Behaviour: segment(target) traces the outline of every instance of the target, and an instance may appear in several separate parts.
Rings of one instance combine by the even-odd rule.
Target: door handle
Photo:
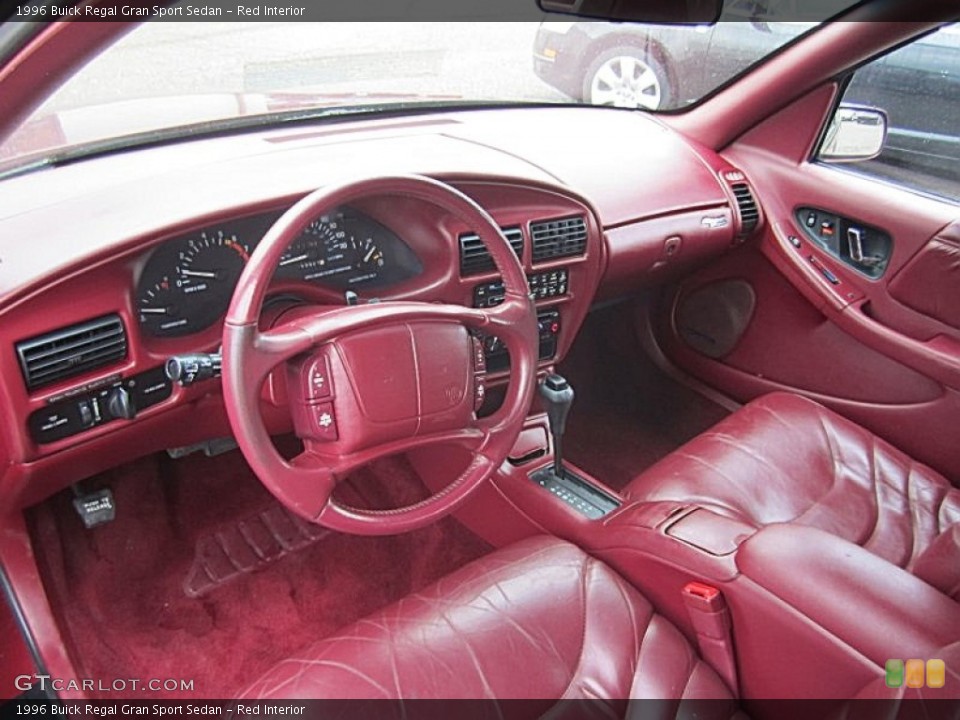
[[[875,267],[881,264],[885,261],[885,257],[881,255],[865,255],[863,248],[863,233],[862,229],[850,226],[847,230],[847,239],[849,255],[850,259],[854,262],[865,267]]]

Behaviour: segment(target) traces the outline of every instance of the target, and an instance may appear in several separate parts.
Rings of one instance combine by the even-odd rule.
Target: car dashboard
[[[167,379],[163,365],[173,355],[217,352],[227,306],[245,264],[273,223],[300,198],[322,184],[359,176],[420,173],[446,181],[475,200],[495,219],[520,260],[537,306],[541,372],[553,367],[567,353],[592,304],[653,285],[741,243],[757,225],[738,203],[734,185],[748,182],[719,156],[694,147],[653,119],[639,114],[584,108],[460,112],[265,131],[142,149],[13,177],[0,184],[0,206],[20,209],[0,219],[0,315],[2,320],[0,371],[6,391],[3,448],[19,471],[6,475],[8,495],[25,503],[122,461],[154,451],[230,436],[218,380],[183,387]],[[268,328],[295,307],[408,300],[490,308],[503,296],[499,274],[473,229],[425,202],[404,196],[366,197],[311,220],[286,250],[272,280],[260,325]],[[509,357],[496,337],[481,337],[488,373],[488,406],[496,406],[498,389],[509,381]],[[289,431],[289,414],[282,411],[283,388],[263,387],[263,418],[272,433]],[[637,146],[615,155],[604,139],[632,132]],[[597,134],[580,135],[585,119]]]

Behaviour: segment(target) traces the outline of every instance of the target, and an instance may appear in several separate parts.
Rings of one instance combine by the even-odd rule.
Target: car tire
[[[609,49],[599,54],[588,66],[583,79],[582,100],[589,104],[652,110],[662,109],[669,106],[672,94],[665,68],[653,55],[637,47],[622,46]]]

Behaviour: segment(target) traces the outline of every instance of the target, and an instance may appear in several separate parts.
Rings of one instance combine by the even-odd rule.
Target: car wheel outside
[[[602,52],[589,65],[584,76],[582,97],[585,102],[596,105],[657,110],[668,106],[671,94],[665,69],[653,56],[638,47],[621,46]]]

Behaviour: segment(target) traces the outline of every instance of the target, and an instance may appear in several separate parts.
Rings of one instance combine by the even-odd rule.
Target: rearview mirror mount
[[[623,21],[645,23],[680,24],[712,24],[716,23],[723,9],[723,0],[537,0],[537,4],[544,12],[557,13],[610,21]]]

